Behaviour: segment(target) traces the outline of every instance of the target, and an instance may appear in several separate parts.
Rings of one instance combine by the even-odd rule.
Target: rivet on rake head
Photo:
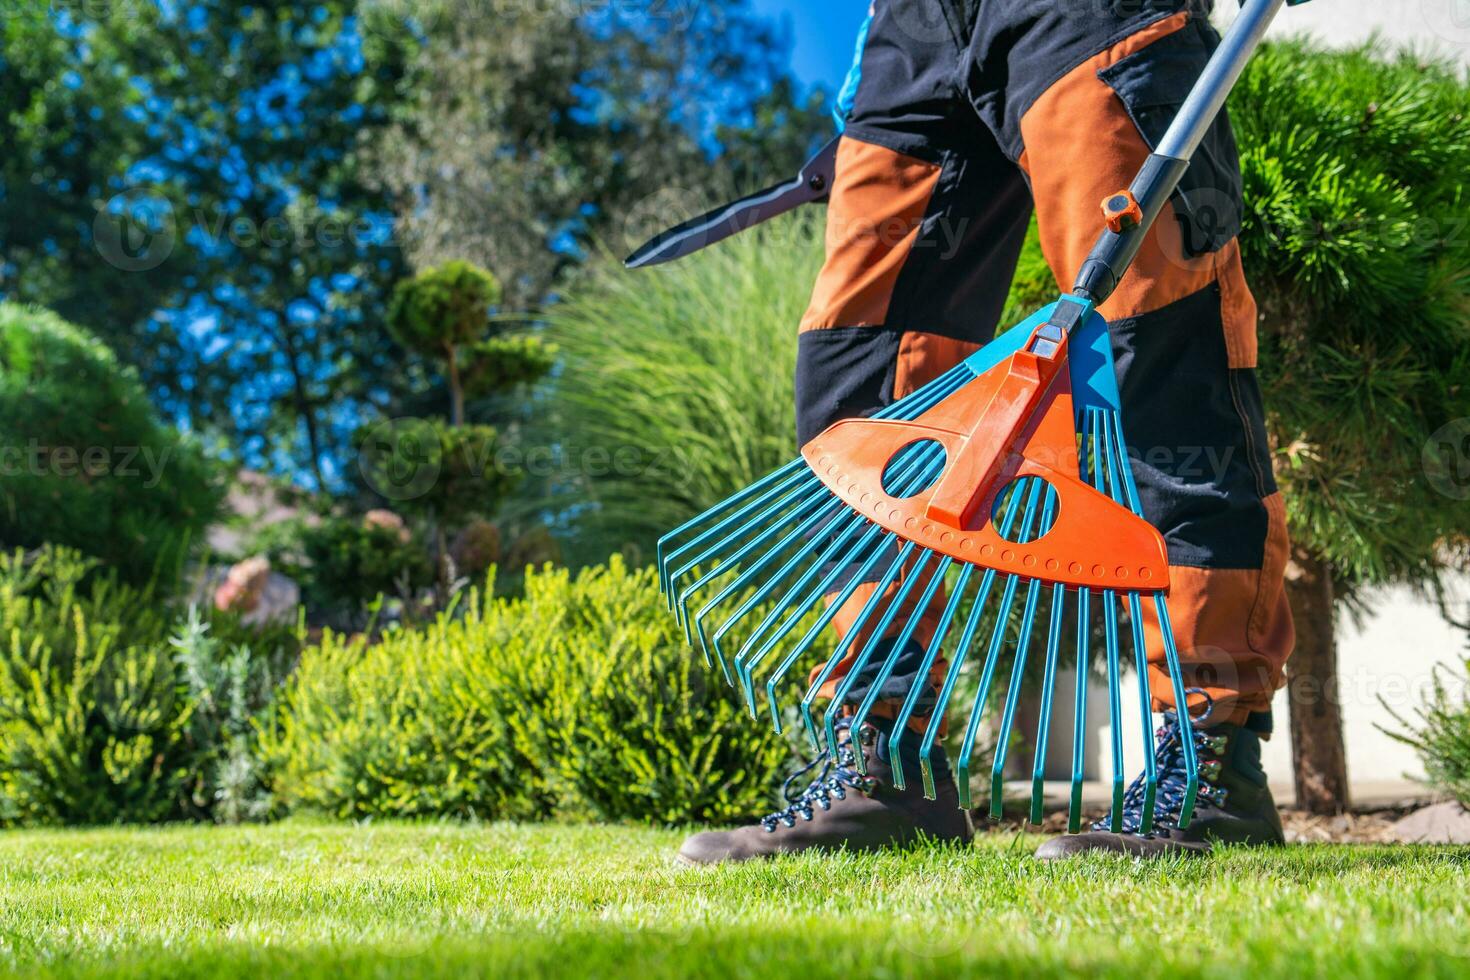
[[[863,493],[859,501],[864,504],[871,502],[872,498],[871,493]]]
[[[1106,573],[1106,569],[1101,565],[1095,565],[1092,570],[1093,575],[1096,577],[1103,577]]]
[[[1015,561],[1015,552],[1008,549],[1001,553],[1001,560],[1008,563]]]
[[[1031,554],[1027,554],[1023,559],[1023,564],[1028,567],[1034,567],[1037,563],[1037,559],[1035,555]]]
[[[1078,562],[1072,562],[1069,566],[1069,572],[1074,575],[1082,574],[1083,566]]]
[[[1126,579],[1130,573],[1126,567],[1117,567],[1115,574],[1118,579]]]
[[[940,536],[940,543],[948,545],[953,541],[954,537],[953,532],[946,532]]]
[[[973,550],[974,546],[974,539],[967,537],[961,541],[960,550],[966,552]]]
[[[935,527],[931,524],[926,524],[923,529],[923,533],[928,536],[932,536],[935,532]]]
[[[1142,580],[1147,581],[1151,580],[1153,577],[1153,572],[1145,567],[1139,570],[1139,576]]]
[[[917,526],[918,522],[916,518],[911,517],[906,520],[904,525],[906,529],[910,529],[911,530]]]
[[[1046,569],[1053,572],[1057,571],[1061,564],[1055,559],[1048,559],[1045,564]]]
[[[981,547],[980,552],[981,556],[986,557],[990,557],[994,552],[994,546],[987,544]]]

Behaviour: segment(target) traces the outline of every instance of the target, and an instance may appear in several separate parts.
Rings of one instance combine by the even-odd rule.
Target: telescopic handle
[[[1149,229],[1176,188],[1189,163],[1270,24],[1286,0],[1248,0],[1209,61],[1154,152],[1150,155],[1129,188],[1103,202],[1108,225],[1081,268],[1072,293],[1099,305],[1111,295],[1138,252]]]

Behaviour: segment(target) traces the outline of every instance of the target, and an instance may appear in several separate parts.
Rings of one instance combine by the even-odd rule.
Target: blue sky
[[[797,77],[806,84],[823,84],[833,91],[839,88],[851,63],[856,34],[868,7],[869,0],[753,0],[754,9],[763,14],[785,19],[794,38],[793,69]]]

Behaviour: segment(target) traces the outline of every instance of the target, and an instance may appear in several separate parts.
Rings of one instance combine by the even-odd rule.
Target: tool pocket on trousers
[[[1155,150],[1204,68],[1220,39],[1208,22],[1196,20],[1097,73],[1115,91],[1151,149]],[[1240,232],[1241,226],[1241,179],[1238,152],[1226,113],[1222,110],[1201,144],[1171,199],[1180,222],[1186,254],[1191,257],[1219,250]]]

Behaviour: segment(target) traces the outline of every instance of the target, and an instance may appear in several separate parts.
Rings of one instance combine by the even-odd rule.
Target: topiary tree
[[[389,308],[388,326],[395,339],[406,348],[443,361],[450,397],[450,421],[454,427],[465,424],[465,395],[487,395],[541,378],[551,366],[551,353],[536,337],[491,335],[491,312],[501,299],[501,285],[491,273],[468,262],[454,260],[422,272],[396,286]]]
[[[1456,440],[1433,438],[1438,430],[1470,415],[1470,91],[1460,70],[1407,53],[1387,57],[1372,45],[1348,52],[1327,52],[1302,41],[1268,46],[1250,66],[1229,105],[1242,148],[1245,210],[1242,243],[1247,273],[1262,309],[1260,367],[1278,476],[1287,501],[1293,550],[1288,586],[1299,635],[1289,670],[1294,757],[1299,804],[1315,812],[1339,812],[1349,801],[1337,689],[1335,615],[1344,599],[1368,585],[1400,581],[1430,588],[1461,555],[1448,543],[1470,534],[1470,506],[1453,483],[1426,471],[1425,463],[1460,451]]]
[[[491,425],[466,425],[465,397],[486,397],[508,393],[545,375],[552,366],[555,351],[534,334],[504,332],[504,321],[493,322],[491,314],[500,297],[500,285],[492,274],[467,262],[452,260],[397,285],[390,307],[388,328],[401,345],[442,360],[450,393],[450,422],[447,426],[436,420],[401,420],[372,426],[359,438],[361,467],[370,487],[396,505],[425,516],[431,524],[439,562],[441,586],[449,586],[448,535],[453,529],[475,519],[491,517],[513,485],[515,475],[500,452],[503,444],[500,431]]]
[[[74,546],[98,558],[132,581],[146,579],[163,563],[178,558],[180,546],[200,533],[216,513],[222,492],[215,470],[197,446],[158,419],[133,371],[122,368],[103,344],[46,310],[0,302],[0,524],[0,546],[33,548],[47,542]]]

